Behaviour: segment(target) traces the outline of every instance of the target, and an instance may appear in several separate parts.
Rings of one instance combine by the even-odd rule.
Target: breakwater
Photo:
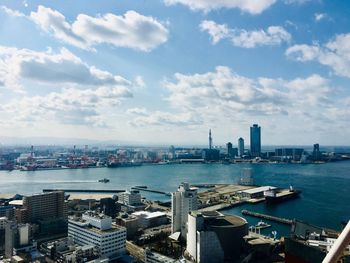
[[[293,220],[279,217],[268,215],[260,213],[254,212],[247,210],[243,210],[240,212],[244,215],[252,216],[255,217],[265,219],[276,222],[288,225],[291,225],[293,222]]]

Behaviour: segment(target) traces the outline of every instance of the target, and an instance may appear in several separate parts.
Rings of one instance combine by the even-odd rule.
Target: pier
[[[131,189],[141,191],[156,193],[161,194],[168,196],[171,196],[171,194],[167,192],[157,190],[147,189],[149,188],[137,187],[131,187]]]
[[[265,219],[276,222],[288,225],[291,225],[293,222],[293,220],[289,219],[272,216],[255,212],[254,212],[247,210],[243,210],[240,212],[244,215],[252,216],[255,217]]]

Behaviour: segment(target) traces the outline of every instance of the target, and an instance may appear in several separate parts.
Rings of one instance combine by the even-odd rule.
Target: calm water
[[[61,170],[27,172],[15,171],[10,172],[0,171],[0,193],[14,193],[27,194],[40,192],[45,188],[86,189],[126,189],[136,185],[146,185],[150,188],[171,192],[176,190],[177,186],[183,181],[187,181],[191,183],[237,183],[242,168],[249,167],[253,168],[253,176],[256,184],[263,185],[270,185],[287,188],[291,184],[302,191],[301,198],[291,200],[275,206],[267,206],[263,203],[254,205],[246,205],[226,210],[225,213],[240,214],[241,209],[246,209],[288,218],[296,218],[317,225],[340,229],[340,221],[346,221],[350,219],[350,161],[343,162],[313,165],[285,164],[246,164],[232,165],[210,164],[160,165],[110,169],[106,168],[91,169]],[[161,200],[168,200],[165,196],[156,194],[142,193],[147,198]],[[289,227],[273,224],[274,229],[278,230],[279,234],[287,234]],[[97,180],[102,178],[110,178],[110,183],[106,184],[98,183]],[[254,224],[259,220],[247,217],[249,223]],[[272,232],[270,227],[265,233]]]

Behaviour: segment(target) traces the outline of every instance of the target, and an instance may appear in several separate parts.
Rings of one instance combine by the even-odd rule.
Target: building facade
[[[244,139],[240,137],[238,140],[238,156],[241,157],[244,155]]]
[[[68,236],[72,237],[73,241],[77,244],[82,246],[87,245],[94,245],[97,249],[100,257],[107,257],[111,260],[117,259],[122,256],[126,253],[126,228],[118,226],[112,224],[112,218],[103,214],[97,214],[89,211],[84,214],[79,219],[73,218],[69,219],[68,226]]]
[[[261,153],[261,127],[257,125],[259,124],[255,124],[251,127],[250,128],[250,152],[252,157],[260,157]]]
[[[243,237],[248,234],[248,224],[246,220],[238,216],[224,215],[216,211],[210,212],[201,212],[193,211],[188,216],[188,227],[186,252],[190,259],[196,262],[207,263],[213,263],[232,262],[238,259],[240,255],[240,252],[244,244],[244,241]]]
[[[142,204],[141,199],[141,194],[136,190],[130,190],[132,191],[128,191],[121,193],[120,193],[116,196],[118,196],[118,202],[127,205],[132,205],[130,206]]]
[[[188,213],[194,210],[197,210],[198,206],[197,195],[197,189],[192,189],[188,183],[181,183],[177,191],[171,194],[172,206],[172,225],[171,227],[172,233],[179,232],[181,233],[182,238],[186,238]]]

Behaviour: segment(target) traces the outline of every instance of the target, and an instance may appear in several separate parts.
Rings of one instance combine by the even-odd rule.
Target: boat
[[[262,221],[259,221],[255,226],[256,229],[262,229],[267,228],[272,226]]]
[[[299,190],[294,189],[291,185],[289,189],[290,190],[279,191],[279,192],[275,189],[270,189],[264,192],[264,196],[267,204],[272,204],[281,202],[287,200],[296,198],[300,196],[301,191]]]
[[[110,180],[106,178],[105,178],[98,180],[98,182],[105,183],[111,182],[110,181]]]

